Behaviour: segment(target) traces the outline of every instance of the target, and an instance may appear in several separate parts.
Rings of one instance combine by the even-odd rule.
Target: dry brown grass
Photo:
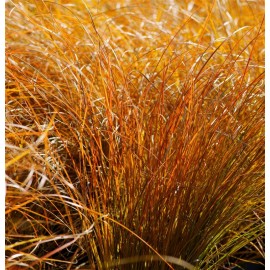
[[[56,1],[16,1],[6,3],[6,269],[13,269],[168,269],[178,269],[182,265],[192,270],[193,266],[199,269],[230,269],[242,260],[253,260],[264,255],[264,2],[222,0],[218,1],[115,1],[60,0]]]

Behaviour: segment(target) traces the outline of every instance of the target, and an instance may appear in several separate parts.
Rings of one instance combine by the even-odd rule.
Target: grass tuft
[[[264,1],[216,1],[112,1],[62,0],[54,1],[32,0],[22,1],[6,1],[6,245],[6,269],[205,269],[232,269],[243,262],[253,262],[264,257],[264,10]]]

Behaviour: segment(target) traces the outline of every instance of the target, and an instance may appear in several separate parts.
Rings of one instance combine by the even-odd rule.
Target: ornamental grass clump
[[[218,1],[93,1],[81,0],[35,1],[14,1],[6,2],[6,245],[6,269],[230,269],[242,263],[264,258],[264,2],[222,0]]]

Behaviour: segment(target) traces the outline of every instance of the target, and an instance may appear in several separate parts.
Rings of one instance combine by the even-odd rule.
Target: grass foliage
[[[15,0],[6,2],[6,265],[6,269],[182,269],[232,269],[234,265],[264,256],[264,2],[239,0],[193,1],[146,1],[124,0],[114,1],[60,0],[56,1],[30,0],[21,1]]]

